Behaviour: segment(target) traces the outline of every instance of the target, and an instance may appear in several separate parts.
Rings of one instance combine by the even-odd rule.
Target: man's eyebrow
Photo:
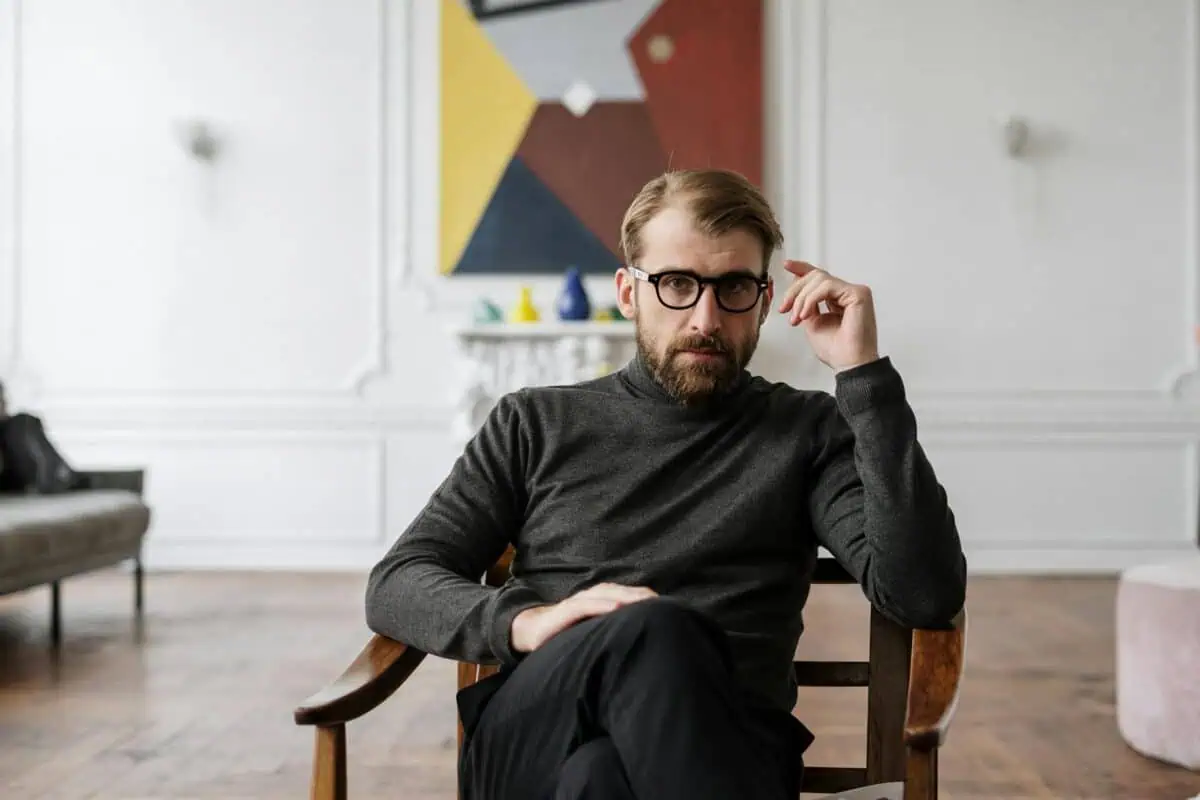
[[[759,278],[764,278],[768,276],[765,273],[760,275],[753,267],[737,266],[729,270],[718,273],[717,277],[732,275],[736,275],[740,276],[744,275]],[[701,273],[694,267],[679,265],[665,265],[655,271],[659,273],[666,272],[684,272],[698,275]]]

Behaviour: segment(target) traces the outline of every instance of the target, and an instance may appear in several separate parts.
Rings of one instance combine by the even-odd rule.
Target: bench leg
[[[51,608],[50,613],[51,639],[53,647],[57,649],[61,644],[61,590],[59,581],[53,581],[51,584]]]
[[[143,565],[140,555],[135,559],[134,570],[134,577],[135,609],[137,617],[141,619],[143,615],[144,603],[144,574]]]

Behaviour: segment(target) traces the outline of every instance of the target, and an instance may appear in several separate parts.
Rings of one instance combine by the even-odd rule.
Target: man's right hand
[[[558,633],[584,619],[609,613],[622,606],[658,596],[656,592],[646,587],[633,587],[607,583],[602,583],[584,590],[556,604],[531,608],[521,612],[513,619],[511,630],[511,642],[514,650],[521,653],[533,652]]]

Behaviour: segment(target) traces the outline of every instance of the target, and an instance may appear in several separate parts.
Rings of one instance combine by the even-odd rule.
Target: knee
[[[654,597],[649,599],[628,604],[609,614],[612,619],[622,625],[660,629],[690,629],[698,624],[705,624],[706,618],[699,612],[679,601],[669,597]]]
[[[723,631],[706,616],[678,601],[667,598],[655,598],[630,604],[610,613],[608,623],[612,628],[615,639],[644,648],[666,651],[684,657],[710,651],[715,648],[723,653],[727,648]]]

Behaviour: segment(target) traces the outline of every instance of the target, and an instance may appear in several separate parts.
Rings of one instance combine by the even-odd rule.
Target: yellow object
[[[452,273],[522,138],[539,102],[493,44],[461,0],[441,0],[441,94],[440,274]]]
[[[540,316],[532,301],[532,291],[530,287],[521,287],[520,294],[517,302],[510,311],[509,322],[535,322],[539,320]]]

